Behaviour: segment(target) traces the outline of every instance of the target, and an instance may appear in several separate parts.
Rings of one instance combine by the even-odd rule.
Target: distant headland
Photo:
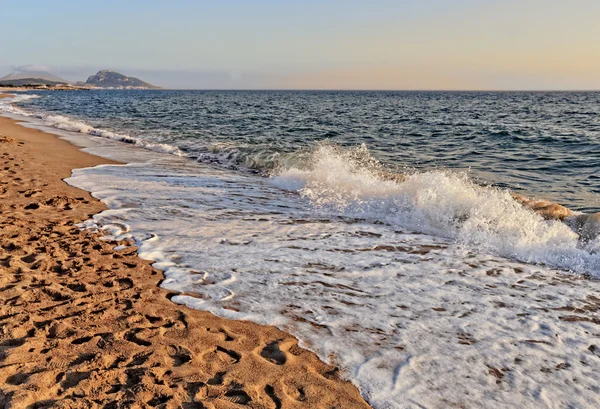
[[[108,70],[102,70],[91,76],[84,83],[83,81],[71,82],[49,72],[41,71],[23,71],[12,73],[4,77],[0,78],[0,87],[13,88],[38,89],[61,90],[78,90],[101,89],[162,89],[134,77],[130,77],[114,71]]]

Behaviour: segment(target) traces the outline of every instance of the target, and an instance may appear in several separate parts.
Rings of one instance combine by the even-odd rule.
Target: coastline
[[[509,229],[514,221],[543,237],[547,226],[556,226],[563,240],[559,245],[546,247],[554,258],[590,274],[559,270],[530,258],[540,252],[531,252],[507,258],[449,243],[441,236],[390,230],[389,225],[336,223],[332,220],[297,226],[306,220],[289,217],[255,220],[263,226],[236,224],[238,220],[248,221],[247,213],[233,214],[236,210],[260,212],[251,202],[258,195],[301,210],[300,200],[281,198],[279,185],[272,193],[262,179],[163,154],[167,145],[133,148],[110,140],[131,142],[129,133],[117,134],[60,115],[46,122],[43,111],[39,117],[34,111],[31,126],[59,136],[87,152],[131,165],[68,169],[58,178],[91,193],[111,207],[109,211],[82,216],[87,227],[108,226],[105,233],[116,240],[102,252],[112,253],[113,245],[129,245],[120,239],[135,237],[141,248],[117,250],[118,256],[131,250],[165,271],[155,281],[168,290],[169,300],[224,317],[275,325],[295,336],[327,362],[332,356],[373,407],[403,407],[412,403],[430,407],[461,406],[550,407],[552,401],[585,408],[597,400],[597,388],[590,374],[598,367],[598,284],[596,251],[584,253],[582,247],[597,244],[583,240],[573,241],[598,214],[573,212],[554,203],[508,192],[502,197],[486,197],[480,210],[499,203],[511,203],[495,213],[506,215]],[[262,407],[286,407],[272,382],[258,385],[258,398],[247,393],[248,386],[234,379],[220,396],[208,395],[208,387],[219,381],[218,377],[196,381],[204,388],[196,403],[182,394],[173,399],[169,391],[132,401],[121,395],[125,407],[241,407],[235,402]],[[300,259],[308,273],[301,282],[285,271],[284,265],[268,266],[277,259],[262,260],[264,249],[276,248],[279,238],[301,239],[281,247],[291,252],[291,261]],[[363,260],[382,261],[391,274],[373,282],[371,274],[351,277],[357,269],[356,256]],[[131,324],[129,333],[119,326],[120,339],[145,341],[148,329],[138,323],[158,317],[152,310]],[[255,344],[253,351],[277,364],[278,351],[290,352],[281,344]],[[41,214],[47,205],[73,209],[73,203],[55,203],[31,192],[17,192],[34,199],[40,207],[30,210]],[[117,393],[133,384],[128,378],[138,350],[129,361],[117,362],[127,367],[114,384]],[[224,283],[234,296],[210,305],[214,290]],[[152,379],[144,387],[181,381],[159,377],[151,365],[161,365],[148,359]],[[115,254],[96,265],[96,274],[113,274]],[[168,364],[179,345],[179,341],[167,345],[160,362]],[[265,232],[264,223],[278,226],[275,234],[255,240],[255,231]],[[458,179],[442,180],[442,185],[473,192]],[[11,384],[36,375],[36,367],[4,382]],[[206,206],[213,198],[229,200],[222,215],[218,206]],[[313,225],[326,240],[316,246],[310,231]],[[73,257],[89,258],[89,249],[76,246]],[[31,162],[53,157],[43,147]],[[171,366],[191,365],[184,352]],[[186,268],[179,277],[167,262],[172,258],[176,265]],[[5,171],[9,177],[22,179],[17,166]],[[353,237],[354,243],[336,244],[336,237]],[[88,393],[71,388],[69,399]],[[522,206],[551,221],[523,213]],[[173,208],[186,209],[182,217],[170,213]],[[124,299],[139,299],[138,292],[129,292]],[[15,283],[0,284],[0,290],[10,290]],[[215,241],[210,238],[233,237],[235,241]],[[493,238],[504,237],[508,230],[498,230]],[[13,259],[28,258],[33,251],[29,250]],[[236,358],[217,348],[217,356]],[[161,246],[171,237],[178,239],[170,246]],[[0,354],[8,346],[0,337]],[[356,289],[366,291],[357,296],[347,291]],[[84,135],[55,131],[65,128]],[[245,258],[254,250],[262,257]],[[282,393],[292,396],[287,382]],[[234,336],[226,327],[225,340]],[[297,394],[303,403],[304,386]],[[226,349],[232,345],[226,342],[217,346]],[[345,307],[344,301],[361,300]],[[325,257],[312,249],[326,250]],[[207,361],[202,349],[199,360]],[[308,264],[324,260],[329,264]],[[51,406],[44,402],[35,407]]]
[[[340,379],[337,369],[320,361],[314,353],[299,348],[295,338],[277,328],[222,318],[170,302],[173,293],[158,287],[164,275],[139,257],[131,243],[113,243],[102,240],[99,235],[79,229],[76,224],[105,209],[104,205],[86,192],[67,185],[63,180],[76,168],[115,163],[86,153],[53,135],[21,126],[14,120],[0,117],[2,184],[0,188],[0,291],[5,301],[0,309],[0,407],[122,407],[150,407],[223,408],[230,407],[305,408],[324,407],[369,408],[352,383]],[[117,251],[115,245],[125,245]]]

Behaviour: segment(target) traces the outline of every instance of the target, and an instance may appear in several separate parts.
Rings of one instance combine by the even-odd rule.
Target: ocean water
[[[122,139],[142,146],[156,144],[155,148],[232,168],[243,168],[263,172],[279,167],[289,168],[300,162],[313,152],[317,143],[325,141],[345,147],[367,146],[370,153],[389,170],[430,170],[438,168],[470,171],[470,178],[542,197],[578,210],[600,212],[599,186],[600,132],[600,92],[576,93],[343,92],[175,91],[95,91],[74,94],[59,92],[28,101],[28,107],[82,121],[98,129],[120,134]],[[63,123],[66,118],[56,117],[56,126],[81,130],[76,124]]]
[[[595,374],[600,368],[600,341],[596,311],[600,310],[600,238],[582,238],[565,222],[547,221],[513,201],[510,191],[557,202],[580,213],[600,212],[600,93],[311,92],[231,91],[94,91],[27,93],[0,103],[0,113],[19,117],[30,125],[53,131],[92,152],[125,163],[75,170],[67,183],[89,190],[110,208],[84,224],[113,238],[132,238],[138,243],[141,257],[153,260],[166,274],[162,287],[182,292],[172,300],[226,317],[276,325],[297,336],[303,345],[339,366],[375,408],[517,407],[592,407],[600,401],[600,391]]]

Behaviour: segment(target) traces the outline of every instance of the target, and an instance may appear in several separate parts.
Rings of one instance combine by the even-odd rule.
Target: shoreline
[[[443,403],[461,406],[478,405],[484,400],[488,402],[504,402],[509,407],[543,407],[539,394],[533,394],[527,385],[536,385],[548,399],[566,402],[576,406],[588,404],[596,400],[594,380],[586,375],[596,367],[599,348],[594,329],[599,323],[598,280],[587,274],[571,274],[534,261],[520,262],[513,258],[504,258],[470,252],[465,254],[455,247],[446,247],[444,243],[436,246],[426,238],[422,240],[417,237],[400,237],[390,240],[386,232],[380,231],[382,240],[375,239],[367,241],[374,246],[358,246],[339,247],[339,252],[372,250],[377,258],[379,252],[393,252],[395,260],[405,264],[397,270],[401,272],[385,283],[389,294],[397,298],[396,305],[400,310],[390,311],[391,330],[386,330],[390,324],[389,320],[382,325],[374,315],[366,319],[364,309],[347,310],[342,308],[343,314],[339,313],[335,289],[320,293],[320,298],[306,299],[318,307],[316,314],[327,317],[328,328],[336,328],[338,316],[345,321],[343,331],[349,332],[348,337],[337,333],[337,339],[320,334],[315,338],[293,325],[280,327],[299,337],[323,357],[336,357],[335,362],[348,369],[345,375],[361,388],[364,397],[375,407],[395,407],[403,402],[418,402],[424,406],[437,407]],[[111,364],[104,364],[100,371],[121,371],[112,386],[111,392],[96,400],[109,399],[108,395],[130,389],[134,383],[141,383],[146,392],[135,391],[143,394],[139,400],[129,400],[131,393],[117,397],[127,407],[146,407],[154,405],[160,407],[238,407],[243,402],[249,407],[303,407],[306,402],[306,389],[311,386],[290,387],[290,382],[284,381],[279,390],[275,381],[265,380],[249,384],[245,380],[264,375],[252,373],[241,380],[225,374],[239,368],[239,360],[236,356],[244,357],[249,354],[265,359],[273,365],[287,365],[296,351],[297,341],[289,348],[285,339],[275,337],[263,342],[263,335],[258,334],[258,340],[245,351],[237,344],[232,344],[240,333],[232,331],[229,323],[238,321],[225,320],[226,324],[200,324],[212,330],[217,326],[224,339],[213,345],[214,360],[204,348],[198,353],[192,348],[178,339],[168,344],[160,344],[158,355],[149,354],[150,358],[142,357],[142,361],[137,360],[138,356],[148,354],[148,349],[134,351],[127,359],[117,356]],[[118,304],[125,303],[124,312],[142,313],[124,323],[118,322],[123,308],[117,305],[117,322],[113,325],[122,344],[116,350],[120,353],[122,345],[131,346],[131,342],[152,348],[159,343],[164,332],[177,325],[187,325],[190,321],[185,314],[182,322],[178,311],[176,316],[169,310],[169,318],[165,325],[156,319],[161,317],[151,305],[145,310],[130,311],[140,306],[137,300],[152,300],[156,297],[162,297],[203,310],[213,311],[218,316],[232,318],[229,314],[208,308],[184,302],[185,293],[196,285],[213,284],[207,280],[199,280],[195,270],[184,279],[185,286],[169,286],[172,278],[167,266],[169,281],[161,281],[162,273],[151,268],[141,277],[132,277],[128,269],[144,269],[144,265],[131,267],[131,263],[139,262],[138,253],[147,259],[155,259],[159,263],[164,259],[163,255],[172,252],[197,250],[199,254],[205,254],[204,240],[220,228],[217,217],[217,226],[207,230],[198,230],[191,237],[193,241],[183,241],[178,248],[170,248],[167,253],[154,254],[144,246],[139,252],[133,248],[125,241],[114,241],[107,246],[97,249],[101,256],[108,256],[106,260],[90,257],[89,245],[82,245],[79,236],[74,237],[75,249],[71,251],[73,240],[61,240],[62,236],[75,230],[75,225],[63,226],[61,231],[54,226],[44,227],[37,233],[28,231],[28,241],[37,237],[44,245],[19,253],[11,259],[4,250],[17,251],[12,242],[0,242],[0,272],[8,258],[9,264],[22,260],[33,270],[38,270],[38,260],[30,257],[34,251],[47,251],[49,241],[53,239],[59,243],[59,248],[70,250],[57,257],[61,268],[45,268],[46,274],[61,273],[64,259],[75,259],[74,268],[78,268],[86,263],[94,265],[96,270],[88,275],[109,275],[110,280],[102,279],[101,295],[111,291],[119,292],[118,301],[105,300],[104,304],[114,302]],[[127,203],[124,209],[143,208],[148,197],[140,194],[135,185],[126,182],[136,181],[129,170],[116,166],[82,169],[76,164],[76,170],[67,169],[63,175],[70,175],[68,182],[92,192],[99,198],[111,204],[111,210],[118,210],[124,200],[139,198]],[[595,237],[594,230],[598,214],[580,214],[548,201],[531,199],[513,192],[508,192],[517,203],[548,220],[561,221],[581,238],[576,246],[585,245],[589,239]],[[39,214],[50,213],[48,207],[58,207],[52,211],[73,213],[86,208],[80,203],[71,203],[52,196],[43,197],[39,194],[29,191],[12,190],[13,196],[34,199],[39,208],[22,209]],[[199,370],[211,372],[211,378],[192,378],[192,387],[182,375],[172,377],[173,367],[184,366],[189,369],[199,360],[208,365],[215,361],[229,360],[233,370],[225,370],[203,367]],[[261,319],[271,316],[273,312],[279,317],[288,315],[310,326],[315,313],[311,304],[309,309],[304,313],[278,309],[271,311],[267,308],[251,319],[267,325],[274,322]],[[35,367],[4,378],[0,375],[0,382],[15,386],[23,383],[25,388],[39,388],[39,383],[28,384],[20,381],[28,381],[39,373],[39,368]],[[75,372],[84,372],[84,379],[66,393],[62,390],[55,391],[60,399],[86,397],[87,391],[76,389],[98,372],[96,367],[92,369],[75,367]],[[172,290],[156,295],[156,291],[149,297],[138,288],[132,290],[129,286],[140,281],[143,285],[150,274],[160,275],[151,280],[152,289],[157,290],[160,283]],[[29,336],[29,332],[16,332],[22,338],[5,339],[0,329],[0,371],[4,368],[4,351],[17,344]],[[65,142],[64,149],[75,150],[81,155],[80,147],[89,146],[83,139],[58,132],[58,140]],[[159,224],[131,224],[133,231],[168,237],[170,232],[159,229]],[[13,167],[4,165],[6,173],[16,183],[27,179],[22,177],[19,172],[23,163],[19,162]],[[70,357],[68,367],[80,364],[79,359],[89,358],[88,363],[98,359],[99,353],[86,351],[74,358]],[[204,200],[211,193],[200,189],[206,185],[197,179],[198,192],[188,191],[183,197],[193,197],[197,200]],[[209,258],[197,257],[189,265],[200,266],[200,272],[209,271],[213,267]],[[106,151],[91,149],[97,154],[127,162],[131,156],[112,153],[110,149]],[[52,156],[43,146],[31,161],[25,158],[28,166]],[[136,365],[149,370],[150,380],[142,378],[131,378],[132,369],[139,369]],[[277,299],[278,291],[275,287],[273,292],[256,291],[257,297],[248,297],[253,302],[261,302],[260,292],[271,299]],[[110,224],[112,212],[101,215],[96,214],[97,225]],[[144,170],[147,175],[159,177],[163,174],[160,165]],[[164,191],[159,186],[149,191],[161,198],[171,198],[170,192]],[[56,338],[56,330],[47,325],[40,328],[47,333],[46,338],[51,340]],[[357,279],[352,282],[354,288],[371,289],[370,283]],[[179,382],[178,396],[168,389],[156,390],[157,386],[167,384],[172,388]],[[217,263],[227,261],[228,250],[218,249]],[[0,282],[0,293],[14,289],[15,283]],[[34,277],[34,281],[24,286],[26,290],[47,284]],[[366,351],[364,362],[352,361],[356,351]],[[323,339],[326,345],[333,343],[344,346],[323,351],[320,343]],[[107,332],[94,331],[91,335],[100,337],[97,343],[104,343]],[[61,288],[51,287],[50,291],[58,291],[58,308],[69,299],[61,300]],[[61,388],[68,369],[57,374],[57,382]],[[206,287],[196,287],[193,297],[211,291]],[[0,146],[22,143],[16,139],[7,137]],[[54,403],[39,400],[31,407],[47,407]],[[305,407],[329,405],[329,397]],[[152,220],[170,220],[168,214],[158,213]],[[68,290],[79,289],[79,281],[66,283]],[[115,196],[111,191],[114,187],[125,186],[121,194]],[[55,139],[53,130],[40,127],[42,136],[48,133]],[[50,320],[34,317],[34,327]],[[255,288],[251,276],[245,275],[243,281]],[[33,300],[39,306],[43,302],[28,294],[26,302]],[[290,298],[282,298],[277,305],[288,306]],[[76,189],[71,199],[86,198]],[[157,368],[162,365],[170,368],[161,376]],[[126,264],[119,269],[119,259],[123,256],[133,260],[123,260]],[[0,409],[4,403],[3,387],[0,387]],[[13,124],[15,132],[30,128]],[[97,235],[88,230],[89,235],[96,246]],[[385,174],[381,176],[385,181],[390,177],[394,180],[399,176]],[[202,209],[194,217],[202,218],[208,212]],[[97,379],[93,387],[96,391],[104,381]],[[379,311],[381,306],[370,303],[371,311]],[[312,373],[314,368],[305,365],[301,371]],[[83,341],[95,343],[97,338],[87,340],[90,335],[82,336]],[[51,186],[40,189],[43,194],[51,192]],[[91,287],[99,282],[84,282],[84,287]],[[302,306],[303,294],[297,293],[298,303]],[[80,338],[75,338],[70,347],[79,345]],[[327,371],[320,374],[326,378],[335,372]],[[369,230],[377,234],[378,228],[371,224]],[[440,260],[451,260],[449,265],[440,265]],[[158,327],[161,337],[157,339],[153,333]],[[51,296],[43,289],[41,295],[47,299]],[[221,389],[215,392],[213,387],[221,382]],[[72,318],[66,311],[59,318]],[[38,352],[46,354],[49,348],[44,347]],[[399,246],[389,246],[390,242],[403,243]],[[30,206],[32,201],[24,201],[22,206]],[[0,309],[0,318],[7,318],[5,313]],[[415,365],[405,366],[407,361],[414,361]],[[448,371],[440,371],[440,366],[452,369]],[[357,229],[351,228],[348,232],[355,235]],[[156,309],[166,310],[160,302]],[[4,183],[0,188],[0,192],[10,183]],[[106,305],[98,306],[103,314]],[[42,166],[40,173],[45,173],[47,167]],[[91,199],[95,203],[104,209],[103,204]],[[78,298],[76,307],[83,309]],[[169,308],[182,309],[171,303]],[[41,310],[54,307],[41,305]],[[352,345],[357,340],[365,345]],[[402,374],[397,376],[398,368],[402,368]],[[315,284],[321,285],[316,274]],[[519,211],[518,206],[507,208]],[[90,212],[81,217],[87,220]],[[112,184],[113,176],[119,184]],[[592,229],[585,230],[587,222]],[[358,334],[367,334],[364,340]],[[226,273],[233,269],[220,269]],[[119,283],[119,279],[132,280]],[[220,320],[204,311],[209,317]],[[403,232],[394,232],[394,236],[399,235]],[[229,176],[225,175],[223,180],[229,180]],[[55,179],[59,180],[66,176],[59,176]],[[247,390],[257,391],[254,395]],[[101,178],[94,183],[94,177]],[[258,268],[259,274],[265,268]],[[390,370],[381,376],[377,374]],[[115,236],[128,237],[117,233]],[[14,296],[8,301],[15,302]],[[7,231],[1,223],[0,228]],[[324,273],[328,278],[331,273]],[[95,373],[87,378],[88,373]],[[310,381],[304,385],[314,384]],[[130,220],[136,221],[133,215]],[[505,199],[513,203],[509,197]]]
[[[72,169],[115,163],[83,152],[73,145],[53,135],[18,125],[17,121],[0,116],[2,175],[0,211],[0,291],[5,302],[0,308],[0,407],[69,407],[75,404],[90,407],[104,407],[117,402],[137,407],[223,408],[244,405],[248,407],[300,408],[326,407],[369,408],[355,386],[339,377],[337,369],[320,361],[316,354],[300,348],[295,338],[279,329],[250,322],[229,320],[173,303],[170,299],[175,293],[159,288],[162,273],[137,256],[137,249],[129,243],[113,243],[102,240],[98,234],[80,230],[76,224],[105,209],[104,205],[86,192],[67,185],[62,179],[69,177]],[[113,249],[118,244],[127,246],[121,250]]]

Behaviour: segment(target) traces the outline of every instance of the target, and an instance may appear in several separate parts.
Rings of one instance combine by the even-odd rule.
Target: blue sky
[[[272,1],[190,1],[113,1],[58,0],[48,1],[0,0],[4,36],[0,50],[0,76],[20,67],[29,65],[46,67],[71,80],[81,80],[102,68],[114,69],[171,88],[316,88],[379,89],[600,89],[600,24],[596,23],[600,12],[600,0],[580,0],[569,2],[554,0],[472,0]]]

